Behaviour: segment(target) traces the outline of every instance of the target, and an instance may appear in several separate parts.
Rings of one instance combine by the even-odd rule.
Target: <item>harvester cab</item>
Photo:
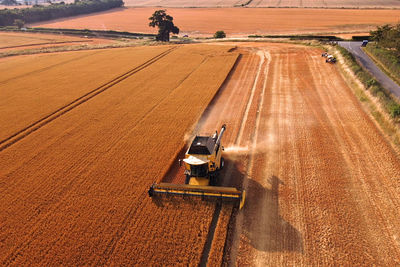
[[[219,137],[217,132],[212,136],[196,136],[192,142],[191,145],[187,151],[183,160],[185,167],[185,176],[186,174],[185,184],[196,185],[216,185],[219,172],[224,167],[224,160],[222,156],[223,146],[221,146],[221,140],[227,125],[223,125]]]
[[[191,196],[200,197],[203,199],[215,199],[227,202],[233,202],[237,204],[240,209],[243,207],[245,199],[245,191],[240,191],[232,187],[227,187],[215,186],[220,183],[219,174],[224,166],[224,160],[222,156],[223,147],[221,144],[222,137],[226,129],[225,123],[221,129],[220,133],[216,132],[213,136],[196,136],[187,151],[183,160],[179,160],[180,164],[184,163],[185,184],[155,183],[151,186],[148,192],[150,197],[154,197],[162,195],[170,195]]]

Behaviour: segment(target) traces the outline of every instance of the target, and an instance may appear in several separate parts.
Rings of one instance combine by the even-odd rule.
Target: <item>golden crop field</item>
[[[0,52],[12,50],[18,50],[32,48],[37,48],[53,46],[70,45],[68,46],[77,45],[110,42],[107,40],[88,38],[77,37],[61,35],[51,34],[34,33],[18,32],[0,32]]]
[[[382,9],[327,9],[305,8],[168,8],[168,12],[174,19],[174,23],[180,28],[180,35],[187,34],[191,37],[196,36],[209,36],[222,29],[228,36],[247,36],[253,34],[299,34],[368,32],[377,26],[387,23],[398,23],[400,10]],[[157,29],[148,26],[148,18],[158,7],[144,7],[142,8],[121,8],[88,16],[80,16],[67,19],[34,23],[33,26],[53,28],[103,29],[147,33],[156,33]]]
[[[3,140],[27,126],[39,120],[68,105],[73,101],[97,88],[102,87],[110,81],[136,68],[169,48],[164,46],[157,47],[147,47],[131,49],[124,48],[109,50],[98,50],[82,51],[71,53],[60,53],[36,55],[5,59],[0,61],[0,71],[7,74],[0,77],[0,88],[2,95],[0,102],[0,124],[4,126],[0,128],[0,140]]]
[[[33,129],[0,151],[0,191],[2,195],[0,209],[0,262],[4,265],[24,265],[39,264],[43,265],[114,264],[143,264],[180,262],[184,264],[199,262],[201,254],[197,253],[204,245],[212,215],[215,206],[209,203],[193,203],[156,205],[146,194],[151,183],[161,179],[183,145],[182,140],[212,99],[236,61],[238,53],[228,51],[231,47],[223,46],[192,45],[177,47],[165,46],[141,48],[117,49],[87,52],[72,52],[49,55],[20,57],[18,62],[9,62],[13,70],[8,77],[3,77],[2,91],[9,94],[8,101],[1,101],[0,108],[11,112],[1,112],[3,139],[53,111],[55,118],[32,124]],[[118,76],[124,78],[94,94],[63,109],[63,107]],[[22,63],[32,67],[30,71],[19,67]],[[128,72],[136,68],[137,72]]]

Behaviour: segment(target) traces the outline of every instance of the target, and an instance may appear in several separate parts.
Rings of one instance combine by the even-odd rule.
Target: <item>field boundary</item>
[[[62,34],[72,36],[80,36],[88,38],[93,38],[91,37],[100,38],[128,38],[135,39],[147,37],[148,38],[154,38],[157,34],[145,33],[135,33],[126,31],[106,30],[101,30],[79,29],[57,28],[50,28],[38,27],[26,28],[26,30],[21,30],[16,27],[12,26],[7,26],[3,27],[0,27],[0,31],[7,32],[30,33],[38,33],[58,35]]]
[[[59,117],[103,92],[115,85],[128,78],[134,74],[147,67],[151,65],[157,61],[170,53],[179,47],[173,47],[153,57],[147,61],[123,74],[94,89],[63,106],[51,113],[24,128],[20,130],[8,137],[0,141],[0,151],[1,151],[12,145],[30,134]]]
[[[399,85],[400,85],[400,77],[397,76],[391,72],[390,67],[385,65],[383,62],[383,60],[371,50],[367,48],[363,49],[363,50],[385,74],[389,76],[393,81]]]

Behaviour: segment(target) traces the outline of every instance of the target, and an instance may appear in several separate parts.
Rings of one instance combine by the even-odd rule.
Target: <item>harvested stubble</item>
[[[195,263],[199,261],[214,207],[211,203],[174,201],[158,206],[147,197],[147,189],[153,181],[161,179],[183,144],[184,135],[196,121],[221,85],[237,58],[237,53],[228,52],[228,47],[196,46],[185,46],[177,49],[153,64],[74,109],[4,150],[0,154],[0,191],[2,195],[0,209],[0,263],[5,264],[28,265],[34,263],[43,265],[112,264],[118,265],[149,264]]]
[[[399,156],[379,129],[363,109],[334,65],[327,64],[322,60],[318,49],[284,44],[268,44],[263,50],[269,54],[269,63],[265,66],[266,74],[259,79],[266,82],[265,102],[253,101],[253,106],[257,112],[249,113],[249,119],[257,114],[261,119],[259,126],[251,120],[247,120],[249,137],[244,139],[240,146],[248,146],[251,150],[239,162],[244,164],[246,196],[246,205],[235,221],[237,233],[228,260],[239,266],[324,266],[334,263],[341,266],[361,266],[366,265],[395,266],[399,264],[399,211],[400,174]]]

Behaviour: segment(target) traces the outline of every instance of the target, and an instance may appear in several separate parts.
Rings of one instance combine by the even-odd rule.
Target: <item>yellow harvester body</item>
[[[164,183],[154,184],[149,188],[149,195],[152,197],[163,194],[172,195],[198,196],[204,198],[210,198],[219,199],[223,201],[232,201],[238,204],[239,208],[243,207],[245,199],[245,192],[240,191],[232,187],[227,187],[215,186],[221,182],[218,181],[220,172],[224,166],[224,160],[222,156],[223,147],[221,144],[221,139],[226,128],[223,124],[220,134],[216,133],[212,136],[196,136],[191,145],[187,151],[183,160],[179,160],[184,164],[186,177],[184,185]]]

